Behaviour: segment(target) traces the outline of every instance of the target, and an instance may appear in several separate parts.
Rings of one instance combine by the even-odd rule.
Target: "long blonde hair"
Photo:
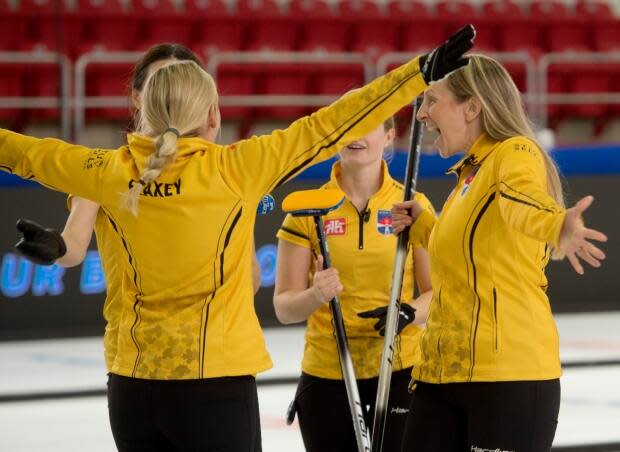
[[[212,77],[193,61],[179,61],[155,71],[147,80],[142,93],[142,106],[139,117],[139,133],[155,138],[154,151],[149,157],[137,183],[122,195],[122,205],[136,215],[138,211],[139,196],[143,189],[158,177],[166,165],[174,161],[176,155],[178,138],[187,135],[197,134],[199,130],[207,124],[208,118],[218,109],[218,96],[216,86]]]
[[[465,67],[450,74],[447,78],[447,86],[455,96],[458,102],[463,102],[473,97],[481,102],[481,122],[482,130],[495,140],[502,141],[517,136],[526,136],[537,144],[541,151],[544,158],[547,178],[547,189],[550,196],[561,206],[565,206],[562,186],[557,167],[545,148],[540,145],[537,141],[530,122],[526,114],[519,91],[505,68],[497,61],[489,57],[481,55],[469,55],[469,64]]]

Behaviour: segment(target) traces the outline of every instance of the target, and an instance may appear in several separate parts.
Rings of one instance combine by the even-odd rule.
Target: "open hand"
[[[607,236],[599,231],[585,227],[582,217],[582,213],[591,205],[594,199],[592,196],[586,196],[577,202],[573,207],[568,209],[560,234],[559,245],[559,252],[562,256],[566,256],[574,269],[579,274],[583,274],[584,270],[581,264],[580,259],[585,261],[593,267],[597,268],[601,266],[601,261],[605,259],[605,255],[603,251],[590,242],[594,240],[602,242],[607,242]]]

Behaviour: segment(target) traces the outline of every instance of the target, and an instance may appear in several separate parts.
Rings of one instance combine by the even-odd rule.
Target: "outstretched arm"
[[[67,143],[60,140],[48,138],[40,139],[27,136],[6,130],[0,128],[0,169],[26,179],[34,180],[50,188],[67,193],[71,193],[98,202],[100,201],[103,174],[111,153],[103,150],[93,149]]]

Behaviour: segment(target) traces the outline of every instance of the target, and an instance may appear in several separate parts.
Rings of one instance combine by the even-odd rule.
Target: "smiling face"
[[[445,79],[431,85],[424,93],[424,100],[420,109],[416,116],[418,120],[424,122],[428,131],[435,131],[438,135],[433,144],[438,149],[441,156],[445,158],[463,151],[467,151],[481,132],[479,103],[472,98],[460,103],[449,88]]]
[[[394,139],[395,133],[394,128],[390,128],[386,133],[384,124],[382,124],[362,138],[351,143],[340,151],[343,166],[344,165],[365,166],[379,163],[382,159],[385,148],[391,145]]]

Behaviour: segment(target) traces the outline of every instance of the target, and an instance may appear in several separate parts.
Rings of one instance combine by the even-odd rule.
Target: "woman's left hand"
[[[415,221],[424,209],[418,201],[414,200],[410,200],[394,204],[391,210],[392,216],[393,233],[397,235],[407,227],[411,226]]]
[[[599,231],[585,227],[582,217],[582,213],[590,206],[594,198],[591,196],[586,196],[577,202],[573,207],[568,209],[560,234],[559,245],[559,251],[562,255],[566,256],[573,267],[578,274],[583,274],[584,270],[581,264],[580,259],[584,260],[592,266],[597,268],[601,266],[601,261],[606,258],[604,252],[589,241],[594,240],[602,242],[607,242],[607,236]]]

